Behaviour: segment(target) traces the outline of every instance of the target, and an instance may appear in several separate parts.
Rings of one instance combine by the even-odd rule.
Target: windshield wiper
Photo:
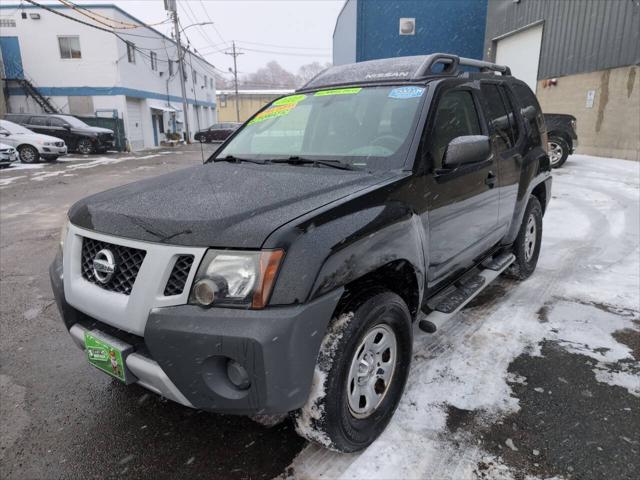
[[[228,161],[226,162],[238,163],[245,162],[263,165],[266,163],[263,161],[256,160],[247,158],[236,157],[232,155],[227,155],[227,156],[220,158],[216,158],[212,161],[215,163],[216,162]]]
[[[302,157],[298,156],[292,156],[282,159],[273,159],[268,163],[284,163],[294,165],[304,165],[311,164],[315,166],[321,165],[338,169],[345,170],[356,170],[356,168],[349,164],[343,163],[337,160],[315,160]]]

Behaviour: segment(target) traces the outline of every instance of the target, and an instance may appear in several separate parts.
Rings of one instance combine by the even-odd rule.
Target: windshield
[[[71,126],[79,128],[90,128],[90,126],[75,117],[71,116],[61,115],[57,117],[62,119],[71,125]]]
[[[219,159],[230,156],[265,160],[295,156],[313,159],[330,159],[369,169],[402,168],[425,87],[419,86],[385,86],[381,87],[359,87],[325,90],[303,94],[294,94],[275,101],[267,108],[251,119],[223,150],[216,155]]]
[[[30,130],[12,122],[5,120],[0,120],[0,128],[5,130],[12,134],[31,134],[35,133]]]

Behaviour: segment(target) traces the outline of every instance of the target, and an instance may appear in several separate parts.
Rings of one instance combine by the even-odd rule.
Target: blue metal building
[[[482,60],[487,16],[487,0],[347,0],[337,20],[333,37],[333,62],[337,65],[375,59],[439,52],[445,52]]]

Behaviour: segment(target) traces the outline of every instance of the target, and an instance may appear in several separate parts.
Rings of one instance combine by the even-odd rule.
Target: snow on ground
[[[528,380],[507,372],[512,361],[521,354],[540,355],[540,343],[544,340],[555,341],[570,353],[578,353],[592,358],[597,381],[625,388],[640,398],[639,368],[620,370],[620,360],[640,366],[628,347],[614,339],[614,332],[627,329],[640,330],[640,190],[640,163],[574,154],[561,170],[554,171],[553,197],[544,221],[543,246],[536,274],[522,284],[502,278],[494,284],[495,298],[485,303],[475,302],[441,331],[431,336],[416,331],[412,371],[402,400],[388,428],[374,444],[360,454],[337,454],[314,445],[307,446],[292,463],[290,475],[300,479],[323,478],[363,479],[404,478],[462,479],[476,478],[478,462],[492,465],[485,478],[512,479],[516,474],[498,458],[482,450],[477,439],[452,434],[446,427],[449,406],[481,413],[482,421],[489,425],[519,410],[519,400],[514,396],[510,385]]]
[[[115,154],[107,156],[84,155],[80,156],[67,156],[59,158],[56,163],[47,163],[25,164],[18,162],[13,163],[10,167],[0,170],[0,187],[7,186],[17,180],[25,177],[25,175],[12,175],[18,172],[23,173],[30,173],[30,180],[37,181],[42,181],[51,178],[62,176],[67,176],[70,172],[92,168],[103,165],[115,164],[131,160],[141,160],[148,159],[170,154],[175,154],[179,152],[162,150],[147,154],[141,155],[132,154],[122,155]]]

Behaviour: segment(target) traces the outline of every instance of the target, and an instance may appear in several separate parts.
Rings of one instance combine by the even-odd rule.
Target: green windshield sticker
[[[272,105],[275,106],[294,104],[294,105],[298,103],[306,98],[306,95],[301,94],[299,95],[292,95],[284,97],[275,101]]]
[[[289,114],[296,105],[294,102],[289,104],[269,107],[269,108],[261,112],[247,124],[250,125]]]
[[[314,96],[321,96],[338,95],[342,95],[355,94],[359,93],[362,89],[361,87],[354,87],[352,88],[346,88],[330,90],[325,90],[316,92]]]

